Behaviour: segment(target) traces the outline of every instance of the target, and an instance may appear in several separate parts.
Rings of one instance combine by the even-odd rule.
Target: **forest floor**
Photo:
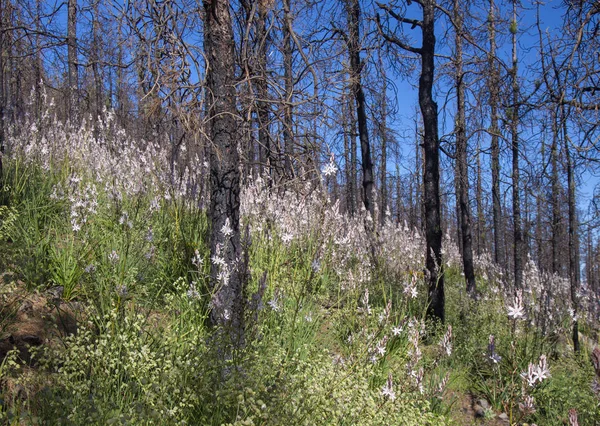
[[[45,347],[54,348],[64,345],[64,339],[69,335],[78,333],[78,322],[82,320],[82,311],[80,302],[63,302],[58,295],[63,289],[51,288],[42,292],[28,291],[23,283],[19,281],[5,283],[4,278],[10,274],[6,272],[0,276],[0,286],[2,290],[0,311],[2,315],[0,325],[0,365],[11,350],[18,349],[19,357],[26,365],[24,374],[33,377],[37,374],[43,374],[38,371],[35,359],[31,354]],[[494,413],[486,401],[476,397],[472,393],[453,390],[448,398],[454,401],[450,414],[451,421],[457,425],[505,426],[511,423],[499,413]],[[9,377],[4,384],[6,391],[16,398],[25,400],[35,394],[39,389],[24,387],[22,379],[15,384]],[[321,332],[324,337],[330,332],[325,322]],[[29,383],[40,383],[37,379]]]

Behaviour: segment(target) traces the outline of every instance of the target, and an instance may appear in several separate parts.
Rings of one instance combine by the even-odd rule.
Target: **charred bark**
[[[238,125],[236,117],[236,101],[234,51],[234,41],[228,0],[204,0],[205,18],[205,32],[204,47],[207,60],[208,133],[210,138],[210,177],[211,199],[209,214],[211,222],[210,242],[211,258],[211,277],[212,294],[210,320],[213,325],[222,326],[227,330],[233,344],[238,346],[243,344],[244,332],[244,291],[243,274],[240,269],[242,262],[242,253],[239,222],[240,196],[240,181],[238,143]]]
[[[570,151],[565,109],[564,104],[561,108],[561,112],[564,152],[566,164],[568,199],[568,219],[569,223],[568,227],[569,267],[570,291],[573,313],[572,338],[575,352],[580,352],[580,347],[578,325],[579,300],[578,293],[580,285],[580,267],[579,263],[578,230],[576,207],[575,179]]]
[[[284,167],[286,176],[290,179],[294,177],[294,167],[293,163],[294,149],[293,124],[293,115],[292,106],[294,90],[293,71],[292,28],[292,18],[291,13],[290,0],[283,0],[284,12],[283,46],[284,66],[284,79],[285,89],[284,114],[283,126],[284,148]]]
[[[515,288],[519,289],[522,288],[524,252],[523,248],[524,244],[521,214],[520,185],[520,174],[519,159],[520,151],[518,126],[519,128],[519,116],[520,106],[518,76],[517,45],[517,1],[513,0],[513,18],[511,26],[512,40],[512,67],[510,72],[511,76],[512,90],[512,113],[510,121],[511,137],[512,165],[512,188],[513,230],[514,248],[513,246],[514,272]]]
[[[454,0],[454,11],[456,39],[455,44],[456,48],[455,63],[455,83],[457,95],[457,112],[455,132],[456,136],[456,151],[458,190],[458,199],[460,219],[460,233],[462,240],[462,257],[467,293],[475,298],[476,287],[473,258],[471,217],[468,197],[469,187],[467,153],[466,119],[465,102],[465,93],[462,50],[463,24],[458,0]]]
[[[71,121],[76,120],[77,112],[77,99],[78,81],[77,58],[77,37],[76,33],[77,19],[77,0],[68,0],[67,33],[68,67],[68,88],[67,92],[68,96],[67,100],[68,106],[68,116]]]
[[[491,135],[491,161],[492,183],[493,222],[494,234],[494,259],[497,264],[506,270],[506,264],[503,247],[503,226],[501,200],[500,185],[500,170],[499,123],[498,107],[500,99],[499,94],[499,70],[496,55],[495,7],[494,0],[490,0],[489,21],[489,38],[490,46],[488,60],[489,74],[488,83],[490,94],[489,98],[491,119],[490,131]]]
[[[373,165],[371,155],[371,147],[369,138],[366,105],[366,101],[363,88],[361,76],[364,65],[360,57],[360,7],[359,0],[346,0],[346,6],[348,18],[348,30],[347,44],[350,60],[350,83],[351,89],[356,105],[357,120],[359,137],[361,148],[363,188],[363,202],[366,209],[374,219],[374,184]]]

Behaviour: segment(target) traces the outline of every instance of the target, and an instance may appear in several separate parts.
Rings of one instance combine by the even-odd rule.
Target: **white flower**
[[[223,318],[227,321],[229,321],[231,318],[231,313],[229,309],[225,308],[223,311]]]
[[[521,373],[521,377],[527,382],[528,386],[533,387],[535,384],[537,379],[536,372],[536,367],[532,364],[530,363],[528,367],[528,371],[527,372],[523,372]]]
[[[233,230],[230,225],[230,220],[231,219],[227,218],[224,225],[223,226],[220,231],[223,235],[224,236],[227,238],[231,237],[233,234]]]
[[[413,299],[417,298],[418,294],[417,289],[416,287],[413,287],[410,294],[412,299]]]
[[[230,271],[228,267],[224,267],[219,270],[219,271],[217,275],[217,279],[222,285],[227,286],[229,282],[230,275]]]
[[[440,343],[440,345],[443,351],[449,356],[452,354],[452,327],[453,326],[449,325],[447,331],[443,337]]]
[[[359,312],[363,312],[370,316],[371,312],[371,309],[369,305],[369,292],[367,287],[363,296],[361,299],[362,307],[359,307],[358,310]]]
[[[538,364],[536,365],[532,363],[529,364],[527,372],[522,372],[521,375],[522,378],[527,381],[528,386],[533,387],[536,383],[541,382],[545,379],[550,377],[550,374],[547,362],[547,359],[545,355],[541,355]]]
[[[271,300],[267,303],[271,308],[274,312],[280,312],[282,309],[281,298],[282,294],[280,290],[276,290]]]
[[[521,319],[525,317],[525,311],[523,306],[522,295],[522,290],[518,290],[515,296],[514,304],[512,306],[508,306],[507,310],[508,312],[508,316],[513,319]]]
[[[537,379],[540,383],[541,382],[545,379],[550,377],[550,373],[547,362],[547,359],[545,355],[541,355],[538,364],[537,375]]]
[[[578,316],[573,308],[568,308],[569,317],[570,316],[572,321],[574,322],[578,320]]]
[[[198,268],[199,269],[203,262],[203,259],[198,250],[196,249],[194,253],[194,255],[192,259],[192,264]]]
[[[214,265],[218,265],[222,267],[226,266],[226,262],[224,258],[217,255],[214,255],[211,259],[211,261]]]
[[[508,309],[508,316],[513,319],[519,319],[524,317],[524,309],[523,307],[515,306],[509,306]]]
[[[279,304],[277,299],[275,298],[266,303],[269,305],[273,311],[278,312],[281,310],[281,306]]]
[[[417,298],[418,294],[417,287],[417,279],[415,275],[413,275],[410,282],[405,282],[404,286],[403,293],[409,296],[413,299]]]
[[[392,328],[392,332],[394,336],[398,336],[402,333],[403,329],[403,327],[401,326],[397,326]]]
[[[519,408],[521,412],[525,415],[533,414],[536,410],[534,397],[529,395],[525,395],[521,403],[519,403]]]
[[[336,174],[338,169],[336,165],[335,166],[335,161],[334,154],[331,154],[330,161],[323,169],[323,174],[324,176],[328,176]]]
[[[389,399],[390,401],[394,401],[396,397],[393,387],[393,380],[392,375],[390,372],[386,383],[382,388],[381,394],[385,397]]]
[[[424,375],[424,371],[423,367],[421,367],[418,372],[414,375],[415,383],[421,394],[425,393],[424,392],[423,379]]]
[[[491,353],[493,354],[489,355],[490,360],[494,362],[494,364],[498,364],[501,361],[502,357],[496,353]]]
[[[198,299],[200,298],[200,294],[197,289],[195,281],[192,281],[187,292],[187,297],[190,299]]]

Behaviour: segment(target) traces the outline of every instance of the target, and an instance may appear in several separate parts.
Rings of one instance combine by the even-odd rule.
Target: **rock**
[[[501,421],[508,424],[510,423],[509,416],[505,413],[501,413],[498,417]]]
[[[39,336],[33,335],[25,335],[21,337],[21,340],[25,343],[31,346],[38,346],[42,344],[42,340]]]
[[[21,305],[18,310],[18,313],[21,314],[28,316],[33,313],[33,305],[31,301],[25,300]]]
[[[53,303],[57,303],[61,301],[63,294],[64,290],[64,286],[56,286],[50,288],[46,290],[46,294],[49,299],[53,299],[52,300]]]
[[[482,398],[477,401],[477,404],[481,406],[484,410],[489,410],[491,407],[488,401],[487,400]]]
[[[486,411],[481,405],[477,404],[475,404],[473,408],[475,415],[476,418],[481,418],[485,417],[485,411]]]

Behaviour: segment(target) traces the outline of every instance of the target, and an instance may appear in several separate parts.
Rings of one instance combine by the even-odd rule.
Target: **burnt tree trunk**
[[[273,151],[274,147],[271,140],[271,136],[269,126],[270,119],[268,97],[267,66],[267,15],[268,11],[264,2],[258,2],[258,13],[256,27],[258,47],[257,60],[258,74],[257,85],[258,109],[257,113],[258,119],[258,140],[261,152],[261,161],[266,163],[269,176],[273,177],[273,169],[277,167],[274,160]]]
[[[385,223],[388,206],[387,164],[388,135],[387,122],[387,116],[388,112],[387,101],[387,78],[383,64],[380,56],[379,61],[379,67],[382,74],[382,82],[383,84],[381,96],[381,121],[379,126],[379,130],[381,141],[381,155],[380,178],[380,224],[383,225]]]
[[[359,202],[357,182],[358,159],[357,152],[357,137],[356,114],[355,106],[350,93],[348,101],[349,112],[349,116],[350,146],[350,164],[351,192],[352,214],[353,216],[357,211]]]
[[[345,175],[346,185],[345,191],[346,197],[346,208],[348,213],[352,216],[354,216],[356,209],[355,189],[356,181],[355,161],[356,155],[356,145],[354,133],[354,120],[351,115],[353,111],[349,97],[344,94],[341,103],[344,146]]]
[[[210,138],[210,178],[211,200],[209,214],[211,225],[210,238],[211,262],[212,309],[210,315],[211,324],[226,328],[234,346],[243,344],[244,326],[243,274],[240,268],[242,251],[239,224],[240,196],[240,181],[238,143],[238,124],[236,118],[236,101],[234,51],[234,41],[228,0],[204,0],[205,18],[205,29],[204,48],[208,66],[207,73],[208,134]]]
[[[484,211],[483,200],[482,168],[481,163],[481,148],[478,141],[477,148],[477,162],[476,196],[477,216],[477,240],[476,249],[477,255],[481,255],[484,249],[483,248],[487,249],[485,230],[486,226],[486,220]]]
[[[565,110],[564,105],[561,105],[561,112],[564,152],[566,163],[568,202],[568,223],[569,221],[568,229],[569,267],[570,289],[571,300],[574,316],[572,330],[572,338],[575,352],[580,352],[580,347],[577,318],[579,309],[578,296],[578,292],[580,285],[580,274],[579,255],[576,205],[575,180],[573,166],[569,146],[569,142]]]
[[[93,19],[92,24],[93,42],[91,51],[92,69],[94,84],[94,104],[92,122],[97,123],[100,119],[103,109],[103,90],[100,59],[101,40],[100,33],[100,23],[99,2],[95,2],[93,9]],[[97,140],[99,137],[97,124],[95,127],[95,134]]]
[[[348,33],[347,44],[350,60],[350,82],[351,90],[355,100],[358,126],[358,130],[361,148],[363,188],[363,202],[366,209],[374,220],[374,186],[373,165],[371,157],[371,149],[368,131],[366,104],[365,97],[361,80],[361,76],[364,65],[360,57],[360,7],[359,0],[346,0],[346,6],[348,18]]]
[[[78,82],[77,59],[77,37],[76,33],[77,17],[77,0],[68,0],[67,33],[68,65],[68,95],[67,99],[68,107],[68,117],[71,121],[76,120],[77,112],[77,98]]]
[[[488,59],[489,74],[488,83],[490,94],[489,98],[491,119],[490,131],[491,135],[491,157],[493,220],[494,236],[494,260],[501,268],[506,269],[506,265],[503,247],[503,226],[501,200],[500,185],[500,170],[499,123],[498,107],[500,99],[499,94],[499,90],[500,78],[496,55],[495,16],[495,7],[494,0],[490,0],[489,19],[489,39],[490,45]]]
[[[551,176],[552,212],[552,233],[551,237],[552,253],[552,273],[563,275],[561,272],[560,257],[560,247],[561,214],[559,202],[560,196],[560,187],[558,171],[558,146],[559,130],[557,124],[557,117],[553,117],[553,138],[551,148],[551,158],[552,172]]]
[[[512,195],[514,247],[513,248],[515,288],[519,289],[522,288],[524,245],[521,215],[520,184],[520,179],[519,156],[520,152],[518,127],[519,125],[519,91],[518,78],[517,45],[517,1],[513,0],[513,19],[511,24],[512,42],[512,65],[511,72],[512,94],[512,115],[510,123],[511,133],[512,167]]]
[[[458,199],[460,218],[460,234],[462,238],[462,257],[467,293],[473,297],[475,296],[476,286],[473,260],[471,218],[468,195],[469,190],[467,149],[465,98],[465,89],[464,82],[462,45],[463,31],[463,24],[458,0],[454,0],[454,13],[456,38],[455,43],[456,47],[455,62],[455,81],[457,96],[457,113],[455,129],[456,137],[456,151],[458,190]]]
[[[444,282],[442,256],[442,238],[440,202],[440,189],[438,119],[437,104],[433,98],[433,90],[435,66],[435,0],[422,1],[423,11],[421,61],[421,72],[419,80],[419,103],[423,117],[424,131],[424,155],[425,159],[424,180],[425,225],[426,243],[426,266],[429,277],[428,295],[429,294],[428,316],[443,321],[445,320],[445,307]]]
[[[4,191],[4,179],[3,162],[2,162],[5,149],[5,93],[4,89],[5,77],[4,73],[5,39],[5,22],[4,18],[5,10],[5,0],[0,0],[0,191]]]
[[[284,69],[284,77],[285,93],[283,126],[284,148],[284,165],[285,173],[288,179],[294,178],[294,167],[293,163],[294,149],[293,124],[293,115],[292,106],[294,89],[293,72],[292,28],[292,21],[290,0],[283,0],[284,16],[283,43]]]
[[[42,78],[44,70],[42,56],[41,39],[40,32],[41,34],[42,5],[41,0],[36,0],[36,24],[35,47],[35,68],[34,73],[35,77],[35,112],[34,114],[37,122],[39,122],[41,117],[42,111]]]

